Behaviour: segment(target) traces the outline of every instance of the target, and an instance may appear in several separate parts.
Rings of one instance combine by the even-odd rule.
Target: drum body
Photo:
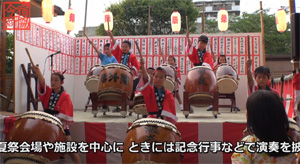
[[[219,93],[227,94],[231,94],[231,93],[235,92],[235,91],[238,87],[238,79],[236,70],[230,65],[226,63],[222,64],[221,64],[216,68],[215,73],[216,71],[217,85],[219,89]]]
[[[147,109],[146,106],[143,95],[141,93],[137,93],[136,95],[135,93],[135,96],[133,100],[134,100],[134,105],[133,110],[136,114],[147,115],[148,115]]]
[[[26,141],[30,146],[32,142],[40,141],[41,142],[48,142],[53,143],[61,141],[65,141],[65,135],[61,121],[57,118],[51,115],[44,112],[38,111],[30,111],[25,113],[17,120],[9,133],[7,138],[7,142],[12,141],[19,142],[17,143],[21,144]],[[9,153],[4,155],[5,163],[44,163],[55,160],[59,160],[62,155],[64,154],[60,153],[54,153],[54,149],[49,150],[47,153],[45,152],[44,147],[42,153],[34,153],[31,149],[30,153]]]
[[[99,77],[102,70],[103,70],[103,66],[98,65],[94,65],[90,70],[87,75],[85,83],[85,85],[87,89],[90,93],[97,92],[98,92]]]
[[[172,66],[168,64],[163,64],[159,67],[161,67],[165,70],[167,74],[166,79],[164,83],[164,87],[170,91],[173,92],[176,88],[176,69]]]
[[[134,122],[128,129],[126,138],[124,142],[124,152],[122,155],[122,162],[125,163],[180,163],[180,153],[167,153],[163,150],[164,142],[170,143],[171,141],[175,146],[175,142],[179,142],[181,138],[180,132],[177,129],[175,125],[169,122],[160,119],[156,119],[144,118],[145,119],[140,119]],[[141,143],[145,143],[145,142],[150,144],[149,152],[142,152]],[[152,143],[162,143],[162,146],[156,146],[157,150],[162,150],[162,152],[152,152]],[[132,144],[132,142],[139,145],[131,150],[138,150],[138,153],[131,153],[129,150]]]
[[[209,100],[213,99],[213,95],[217,90],[217,83],[216,78],[214,73],[210,68],[203,66],[198,66],[194,67],[189,71],[188,72],[185,83],[185,89],[189,94],[189,99],[192,100]],[[201,107],[205,107],[210,105],[212,104],[198,104],[194,106]]]
[[[114,64],[109,64],[105,66],[101,72],[99,80],[98,94],[98,98],[101,99],[113,100],[116,99],[121,99],[121,95],[122,93],[126,93],[129,100],[132,93],[133,87],[133,76],[128,67],[124,65],[120,64],[112,63]]]

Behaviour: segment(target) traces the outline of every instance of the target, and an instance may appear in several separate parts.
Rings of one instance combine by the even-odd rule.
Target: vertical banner
[[[173,51],[174,49],[173,55],[179,55],[179,51],[178,53],[179,47],[179,42],[178,38],[174,38],[173,41],[174,42],[173,47]]]
[[[53,50],[56,51],[57,51],[57,41],[56,36],[57,36],[55,32],[53,32]]]
[[[219,38],[215,37],[213,39],[213,51],[216,55],[218,52],[218,39]]]
[[[36,26],[36,44],[39,48],[40,44],[40,27],[38,26]]]
[[[130,44],[131,42],[131,46],[130,53],[133,54],[134,54],[134,50],[135,44],[134,43],[134,39],[130,38],[132,39],[129,39]]]
[[[92,66],[92,63],[91,65],[92,61],[92,58],[91,57],[87,57],[87,74]]]
[[[55,33],[57,34],[56,37],[56,45],[57,43],[56,48],[57,46],[57,51],[61,50],[60,41],[60,34],[59,33]]]
[[[227,63],[231,65],[232,65],[231,56],[226,56]]]
[[[87,56],[91,56],[92,52],[92,48],[91,44],[88,43],[88,40],[87,42]]]
[[[254,56],[254,65],[252,66],[254,66],[253,70],[255,70],[258,66],[259,68],[260,63],[259,65],[259,56]]]
[[[50,45],[49,34],[49,30],[46,30],[46,48],[49,49],[50,49]]]
[[[34,24],[32,24],[32,33],[33,41],[33,45],[37,45],[36,40],[36,36],[37,34],[36,29],[36,25]],[[19,31],[17,31],[17,40],[19,40]]]
[[[49,36],[49,49],[52,50],[53,50],[53,31],[50,31]]]
[[[80,59],[81,58],[77,57],[75,59],[75,74],[79,74],[80,68]]]
[[[146,55],[146,40],[144,37],[142,40],[142,46],[141,47],[142,51],[141,49],[142,53],[141,51],[142,55]]]
[[[93,66],[96,65],[100,64],[99,63],[99,60],[98,59],[100,58],[96,57],[93,57]]]
[[[160,40],[161,44],[161,50],[164,55],[168,54],[166,52],[166,39],[165,38],[161,38],[161,42]]]
[[[226,53],[224,54],[228,55],[232,55],[231,50],[231,46],[232,48],[231,43],[231,39],[232,38],[228,37],[226,39]]]
[[[240,37],[240,51],[239,55],[245,55],[245,37]]]
[[[149,38],[148,41],[148,54],[146,55],[153,55],[152,51],[153,47],[152,38]]]
[[[85,67],[86,65],[86,58],[82,57],[81,59],[80,70],[80,74],[83,75],[86,73]]]
[[[245,56],[240,56],[240,74],[245,74]]]
[[[225,53],[224,48],[225,40],[224,42],[225,38],[224,37],[220,37],[219,40],[219,54],[223,54],[224,56]]]
[[[82,46],[81,56],[86,56],[86,39],[82,39],[82,45],[81,48]]]
[[[180,38],[180,55],[185,55],[185,38],[181,37],[183,38]]]
[[[233,55],[238,55],[238,39],[239,38],[235,37],[233,39],[233,46],[232,44],[233,50]]]
[[[257,37],[253,37],[254,39],[254,53],[252,54],[256,55],[259,55],[259,38]]]
[[[135,54],[137,58],[139,55],[140,55],[138,49],[136,45],[135,48]],[[140,41],[140,39],[136,38],[135,39],[135,43],[136,41],[139,47],[140,48],[141,48]]]
[[[47,48],[46,45],[46,33],[45,28],[42,28],[42,46],[43,48]]]
[[[232,64],[234,68],[238,71],[239,70],[238,63],[238,56],[233,56],[233,64]]]
[[[96,45],[96,48],[98,44],[98,40],[97,39],[93,39],[93,44]],[[92,48],[93,56],[98,56],[97,52],[93,49],[95,48]],[[98,50],[101,52],[99,49],[100,49],[98,46]]]
[[[167,38],[167,55],[172,55],[172,38]]]
[[[159,39],[158,38],[154,38],[154,55],[159,55],[159,45],[160,47],[159,43]]]
[[[152,67],[153,67],[152,62],[152,57],[148,57],[148,61],[147,68]],[[145,59],[144,61],[146,61]]]
[[[74,55],[79,56],[80,56],[80,40],[78,40],[80,39],[76,40],[76,54]]]
[[[154,58],[154,68],[157,68],[159,65],[159,59],[156,55]]]
[[[99,41],[99,49],[100,53],[104,53],[104,41],[105,40],[101,39]]]
[[[186,69],[185,64],[185,57],[180,57],[180,65],[179,69],[180,67],[180,72],[181,74],[185,74],[185,67]]]

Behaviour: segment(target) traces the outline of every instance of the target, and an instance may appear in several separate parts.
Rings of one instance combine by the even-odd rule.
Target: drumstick
[[[250,51],[250,38],[248,34],[247,39],[247,44],[248,42],[247,46],[248,50],[247,48],[248,60],[251,60]]]
[[[25,49],[26,51],[32,65],[35,66],[30,54],[28,49],[26,47]]]
[[[188,20],[188,16],[186,16],[186,30],[189,31]]]
[[[137,49],[139,53],[140,58],[143,60],[141,52],[139,46],[137,42],[137,39],[135,42]]]
[[[90,40],[86,34],[85,31],[83,31],[84,35],[87,39],[87,40],[91,41]]]

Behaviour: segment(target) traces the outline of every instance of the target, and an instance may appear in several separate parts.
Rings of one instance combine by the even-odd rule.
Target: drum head
[[[175,89],[175,83],[172,81],[174,80],[172,80],[168,78],[167,78],[164,83],[164,87],[170,91],[173,92]]]
[[[90,93],[97,92],[98,92],[98,87],[99,81],[98,83],[98,78],[90,78],[86,81],[85,86],[86,84],[86,88]]]
[[[189,100],[206,100],[211,101],[213,99],[213,95],[204,93],[196,93],[194,94],[190,94],[189,96]],[[206,107],[211,105],[211,103],[202,103],[200,104],[191,104],[192,106],[199,107]]]
[[[238,86],[237,82],[234,80],[230,78],[222,78],[218,80],[217,83],[219,89],[219,93],[227,94],[231,94],[231,93],[235,92]]]
[[[173,124],[171,122],[160,119],[152,118],[144,118],[134,121],[132,125],[128,128],[127,132],[131,130],[133,128],[139,126],[156,126],[164,128],[169,129],[176,133],[180,136],[181,136],[180,132],[178,131],[176,126]]]
[[[133,108],[133,110],[136,114],[147,115],[148,115],[147,109],[145,104],[137,104],[139,105],[135,105]]]

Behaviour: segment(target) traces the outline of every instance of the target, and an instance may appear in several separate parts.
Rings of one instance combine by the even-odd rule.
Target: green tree
[[[13,51],[14,53],[13,48],[13,43],[14,37],[12,33],[6,32],[6,73],[13,73]]]
[[[290,54],[290,46],[291,48],[290,39],[290,26],[288,23],[288,27],[286,31],[282,33],[279,33],[276,28],[275,20],[275,16],[273,13],[272,15],[266,14],[270,10],[266,9],[263,16],[264,21],[265,41],[266,54]],[[244,13],[243,12],[241,16],[236,16],[230,17],[228,31],[226,32],[231,33],[242,33],[257,32],[261,32],[260,14],[258,10],[253,13]],[[216,20],[206,20],[206,28],[208,33],[216,33],[220,32],[218,29]]]
[[[186,16],[188,16],[189,22],[189,31],[192,33],[196,31],[196,26],[195,22],[199,14],[199,9],[193,4],[192,0],[125,0],[120,3],[111,5],[107,10],[109,10],[113,13],[114,19],[114,27],[112,31],[114,36],[121,35],[125,36],[130,35],[148,35],[148,7],[150,4],[151,26],[151,31],[152,35],[172,34],[171,23],[170,18],[173,11],[178,11],[181,15],[181,29],[180,33],[186,33]],[[107,35],[107,34],[102,23],[96,31],[97,35]]]

